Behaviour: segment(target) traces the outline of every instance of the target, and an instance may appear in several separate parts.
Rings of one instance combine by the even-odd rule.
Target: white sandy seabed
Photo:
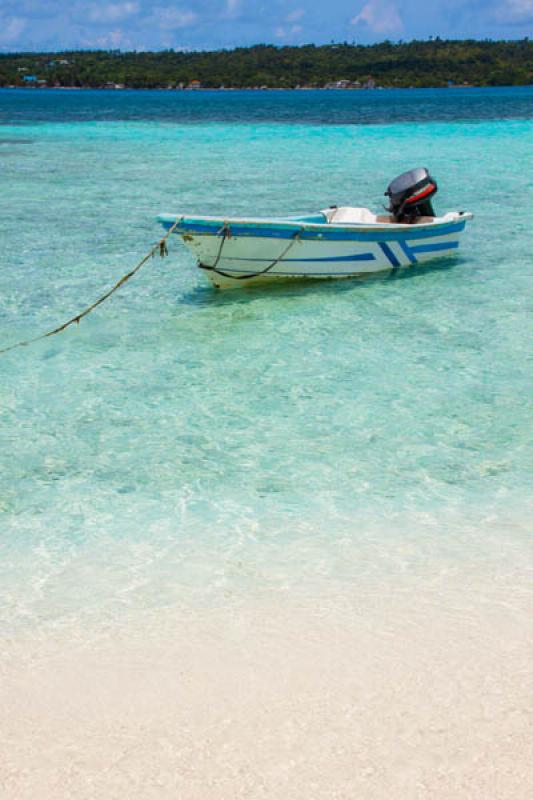
[[[289,590],[256,591],[253,598],[227,593],[216,606],[175,605],[81,627],[65,626],[45,635],[18,634],[3,643],[1,658],[0,713],[1,723],[0,796],[7,799],[120,798],[211,800],[250,798],[361,798],[527,800],[533,796],[533,597],[530,568],[518,562],[502,571],[492,557],[474,572],[471,561],[436,574],[429,571],[347,588],[331,581]]]

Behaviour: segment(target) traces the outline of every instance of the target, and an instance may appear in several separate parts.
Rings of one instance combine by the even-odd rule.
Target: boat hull
[[[471,214],[453,213],[428,224],[408,225],[394,225],[388,224],[364,226],[289,222],[267,223],[261,221],[182,218],[175,230],[197,259],[198,264],[216,288],[233,288],[285,280],[354,278],[374,273],[396,271],[405,267],[410,268],[437,258],[457,255],[460,234]],[[176,221],[176,217],[162,215],[159,219],[167,229]]]

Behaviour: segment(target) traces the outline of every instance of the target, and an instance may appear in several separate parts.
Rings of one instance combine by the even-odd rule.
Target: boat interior
[[[337,207],[333,206],[321,212],[326,218],[327,223],[335,224],[419,224],[431,222],[436,218],[427,216],[420,216],[411,222],[404,221],[400,222],[391,214],[377,214],[364,207]]]
[[[355,225],[390,224],[427,224],[435,221],[436,217],[426,216],[420,216],[411,221],[404,220],[400,222],[391,214],[376,214],[369,209],[364,207],[331,206],[330,208],[324,209],[317,214],[290,217],[291,221],[296,221],[322,224]]]

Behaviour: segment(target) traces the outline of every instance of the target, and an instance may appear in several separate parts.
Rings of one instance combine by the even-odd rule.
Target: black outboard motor
[[[430,175],[426,168],[416,168],[400,175],[390,183],[385,193],[390,199],[390,206],[388,211],[392,213],[396,222],[403,223],[412,223],[422,216],[435,217],[431,199],[437,191],[437,183]]]

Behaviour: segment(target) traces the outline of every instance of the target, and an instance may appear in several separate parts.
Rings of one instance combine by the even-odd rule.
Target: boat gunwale
[[[160,213],[157,218],[158,222],[168,228],[180,220],[174,232],[181,235],[186,234],[197,236],[213,236],[222,235],[223,230],[228,227],[238,229],[230,231],[236,237],[276,238],[279,231],[279,238],[286,238],[298,232],[309,235],[304,239],[359,239],[357,238],[380,240],[393,239],[414,239],[446,235],[463,231],[467,220],[474,218],[472,212],[450,212],[444,217],[435,218],[437,221],[420,223],[415,225],[400,223],[354,223],[340,224],[303,222],[296,219],[278,219],[202,216],[204,217],[189,216],[176,214]]]

